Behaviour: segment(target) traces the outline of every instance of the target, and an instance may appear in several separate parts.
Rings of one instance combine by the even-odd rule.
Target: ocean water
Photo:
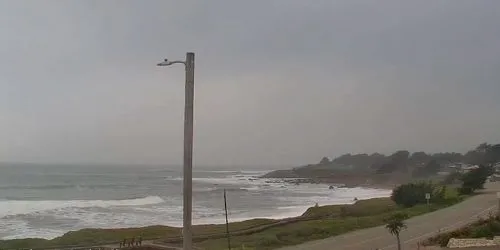
[[[0,239],[37,237],[50,239],[61,235],[69,231],[85,228],[116,228],[146,226],[159,224],[177,226],[182,225],[182,173],[180,167],[139,166],[76,166],[22,165],[21,164],[0,166]],[[255,170],[195,169],[193,175],[193,224],[224,223],[223,189],[227,190],[229,221],[239,221],[252,218],[282,218],[300,215],[309,207],[317,204],[345,204],[352,203],[354,198],[363,199],[390,196],[390,190],[359,188],[337,188],[331,191],[326,184],[306,184],[296,185],[287,183],[282,180],[256,178],[269,171]]]

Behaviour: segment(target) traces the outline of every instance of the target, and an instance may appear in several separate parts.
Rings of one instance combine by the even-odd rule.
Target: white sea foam
[[[114,206],[137,206],[158,204],[164,202],[163,198],[156,196],[147,196],[149,197],[121,200],[63,200],[29,201],[7,200],[0,201],[0,217],[12,215],[27,214],[37,212],[67,208],[78,208],[97,207],[106,208]]]
[[[234,174],[246,174],[259,175],[263,175],[273,170],[199,170],[194,172],[211,173],[217,173]]]

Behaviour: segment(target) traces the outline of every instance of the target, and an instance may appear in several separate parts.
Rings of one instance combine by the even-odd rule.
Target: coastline
[[[36,239],[37,240],[47,241],[56,240],[69,234],[69,235],[83,231],[91,231],[95,230],[100,231],[119,231],[123,230],[127,231],[146,230],[149,228],[160,227],[170,231],[181,230],[181,226],[175,225],[147,225],[149,226],[131,227],[94,227],[84,228],[77,230],[68,231],[65,233],[55,237],[49,238],[32,237],[5,239],[0,239],[0,242],[19,241]],[[315,206],[315,204],[308,204],[303,206],[297,206],[294,212],[283,213],[272,216],[237,218],[233,219],[229,218],[231,224],[245,224],[254,221],[261,221],[274,222],[302,217],[309,209]],[[318,206],[337,206],[352,205],[359,201],[369,200],[381,198],[387,198],[391,195],[388,193],[384,195],[376,195],[356,200],[354,198],[348,202],[318,202]],[[192,226],[203,228],[213,226],[224,226],[224,218],[217,219],[194,224]],[[386,188],[375,188],[372,186],[355,186],[351,187],[345,186],[342,188],[356,188],[377,189],[391,191]],[[329,184],[324,182],[321,184]]]
[[[346,233],[357,230],[383,225],[387,216],[398,211],[406,213],[411,217],[427,213],[447,207],[463,201],[466,197],[456,197],[448,202],[431,204],[431,206],[423,204],[407,208],[398,206],[389,198],[376,198],[356,201],[353,205],[346,205],[314,206],[307,209],[301,216],[279,220],[263,219],[256,219],[239,222],[229,222],[229,229],[231,233],[232,244],[239,247],[243,244],[251,249],[262,249],[272,249],[290,245],[295,245],[316,239],[320,239]],[[33,239],[27,239],[0,241],[0,249],[43,249],[104,247],[113,249],[118,247],[119,243],[126,239],[141,237],[146,245],[165,246],[178,246],[182,241],[181,231],[179,227],[156,226],[145,227],[112,229],[84,229],[67,233],[63,236],[53,240]],[[193,230],[193,239],[196,245],[202,249],[217,250],[226,247],[226,224],[210,224],[208,225],[194,225]],[[282,238],[286,235],[293,235],[294,238]],[[281,238],[275,238],[278,233]],[[271,238],[275,241],[265,241]],[[337,223],[331,223],[334,219]]]
[[[159,177],[156,171],[138,171],[130,169],[125,173],[118,173],[113,168],[105,174],[113,177],[117,184],[104,183],[104,189],[102,182],[90,182],[59,186],[57,178],[51,183],[27,183],[20,186],[30,191],[29,195],[39,196],[38,200],[23,200],[24,193],[12,188],[10,193],[3,193],[7,197],[18,197],[1,200],[4,230],[0,236],[4,239],[24,239],[29,238],[54,239],[66,234],[84,229],[103,228],[114,230],[130,228],[139,228],[161,224],[169,228],[177,228],[182,225],[182,202],[177,202],[183,197],[175,189],[181,175],[170,172]],[[280,220],[302,215],[309,207],[329,205],[352,204],[355,198],[360,200],[390,196],[390,186],[365,183],[358,185],[360,181],[353,181],[344,185],[337,185],[339,181],[334,178],[324,178],[308,179],[307,182],[312,184],[293,184],[295,180],[283,178],[258,178],[269,171],[250,172],[240,171],[214,171],[199,172],[195,183],[198,193],[194,199],[199,203],[194,208],[193,225],[207,225],[224,224],[223,210],[220,206],[222,199],[222,189],[229,189],[229,221],[234,222],[244,222],[259,218],[271,220]],[[134,187],[147,187],[142,195],[129,195],[127,190],[113,188],[133,182]],[[129,180],[128,176],[136,176],[137,173],[143,176],[144,182],[137,184],[135,179]],[[75,174],[70,171],[64,181],[78,182],[71,179]],[[343,188],[328,188],[331,184]],[[53,195],[57,192],[65,197]],[[39,223],[29,224],[34,221]],[[19,186],[12,184],[15,188]]]
[[[298,185],[303,184],[323,184],[330,185],[338,187],[355,188],[359,187],[362,188],[374,189],[391,190],[397,186],[406,183],[406,181],[391,181],[385,180],[381,181],[371,178],[352,176],[348,177],[343,176],[339,177],[316,177],[312,178],[308,177],[303,178],[299,177],[263,177],[261,178],[277,179],[282,180],[286,182]]]
[[[59,247],[69,247],[100,246],[104,245],[117,244],[125,238],[130,238],[142,236],[145,241],[150,241],[160,240],[169,243],[175,243],[181,239],[181,227],[162,225],[152,225],[141,227],[105,228],[86,228],[73,231],[69,231],[58,237],[51,239],[36,238],[4,239],[0,240],[0,248],[17,248],[41,249]],[[296,222],[313,220],[317,220],[317,218],[309,213],[318,207],[313,205],[307,207],[304,211],[296,216],[292,216],[278,219],[262,218],[255,218],[239,221],[229,221],[229,227],[232,233],[245,235],[254,232],[259,232],[268,228],[285,225]],[[225,235],[225,223],[212,223],[208,224],[197,224],[192,226],[196,237],[203,239],[209,239],[221,237]],[[354,201],[348,204],[322,204],[320,208],[324,207],[338,212],[341,207],[346,206],[350,207],[360,203],[384,200],[384,203],[391,200],[387,197],[377,197]],[[79,243],[67,244],[74,241],[82,241]],[[13,245],[17,247],[5,247]]]
[[[397,186],[414,180],[410,172],[377,173],[367,171],[335,170],[337,169],[326,168],[320,164],[316,166],[314,165],[290,169],[278,170],[269,172],[261,176],[261,178],[283,180],[286,182],[298,185],[305,183],[323,184],[341,187],[355,188],[357,187],[377,189],[392,190]]]

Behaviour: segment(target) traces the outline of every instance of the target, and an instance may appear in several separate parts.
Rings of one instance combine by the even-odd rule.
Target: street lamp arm
[[[184,61],[179,61],[181,60],[176,61],[172,61],[164,60],[166,61],[157,64],[157,66],[169,66],[175,64],[184,64],[185,66],[186,62]]]

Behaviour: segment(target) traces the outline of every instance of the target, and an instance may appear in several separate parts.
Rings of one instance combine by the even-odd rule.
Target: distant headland
[[[343,184],[347,186],[364,186],[386,188],[390,188],[396,185],[416,180],[424,179],[428,180],[437,179],[442,180],[456,172],[465,171],[469,168],[479,165],[492,164],[500,160],[500,144],[493,144],[483,143],[463,154],[454,152],[438,153],[415,152],[411,153],[406,150],[399,150],[390,155],[386,155],[378,153],[366,154],[348,154],[342,155],[331,160],[327,157],[323,157],[318,163],[307,165],[285,170],[277,170],[268,173],[261,177],[268,178],[283,178],[296,179],[297,184],[304,182],[316,182],[336,184]]]

